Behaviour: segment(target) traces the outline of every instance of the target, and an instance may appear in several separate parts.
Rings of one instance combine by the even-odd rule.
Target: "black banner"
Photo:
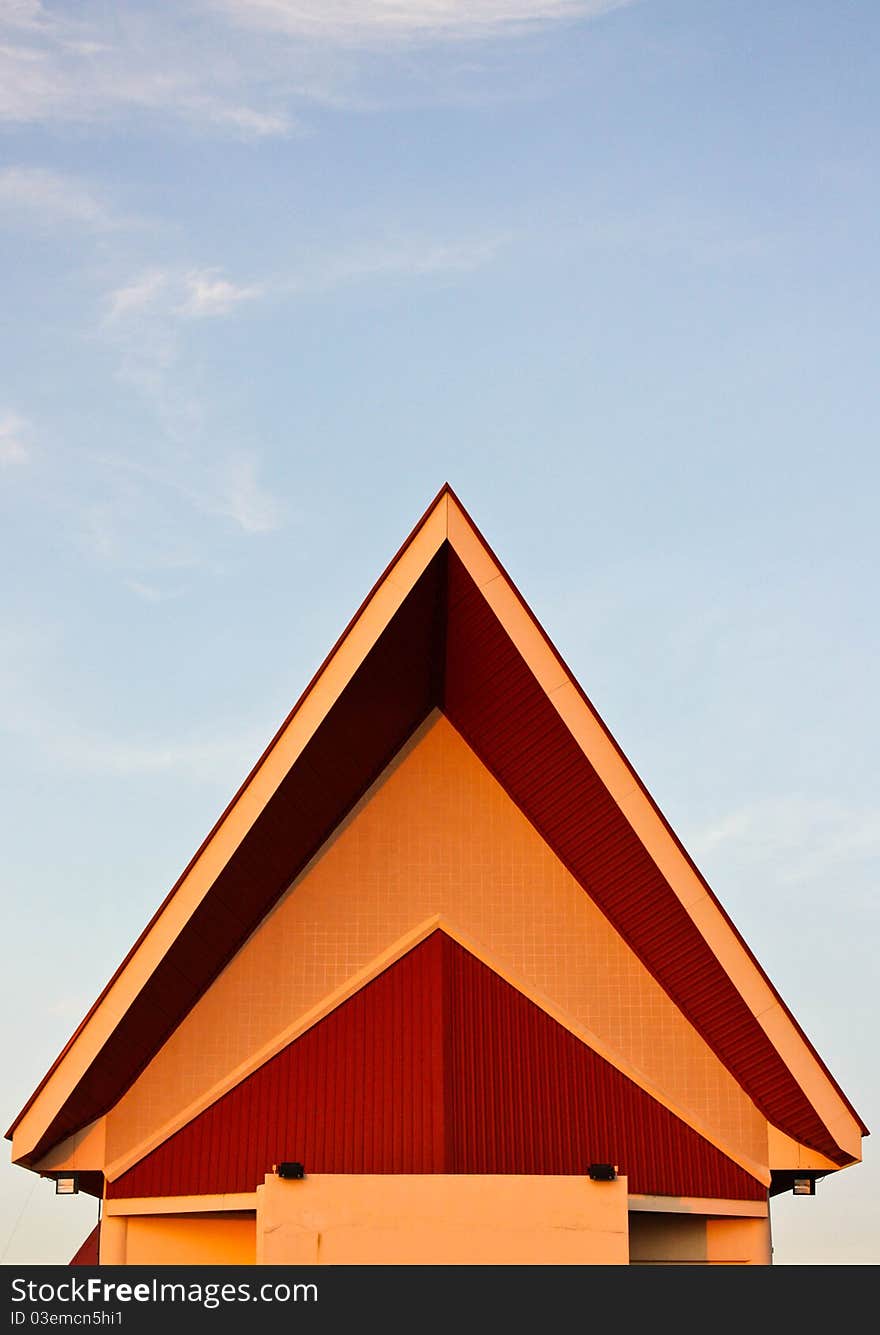
[[[256,1331],[343,1330],[343,1322],[402,1331],[451,1322],[456,1329],[490,1319],[520,1328],[594,1328],[612,1312],[656,1326],[660,1311],[673,1316],[677,1325],[700,1302],[704,1319],[734,1316],[737,1298],[743,1300],[743,1314],[754,1314],[755,1305],[787,1295],[799,1306],[807,1297],[813,1316],[823,1289],[827,1294],[827,1275],[814,1287],[797,1268],[674,1266],[319,1266],[115,1267],[13,1266],[5,1269],[6,1331],[63,1330],[121,1331],[123,1335],[244,1329]]]

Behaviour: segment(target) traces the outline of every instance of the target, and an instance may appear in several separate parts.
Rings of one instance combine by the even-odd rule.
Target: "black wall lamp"
[[[286,1161],[273,1166],[273,1170],[279,1178],[288,1179],[303,1179],[305,1175],[304,1165],[300,1162],[290,1162]]]
[[[616,1179],[617,1174],[616,1165],[605,1163],[591,1163],[589,1166],[589,1179],[595,1181],[611,1181]]]

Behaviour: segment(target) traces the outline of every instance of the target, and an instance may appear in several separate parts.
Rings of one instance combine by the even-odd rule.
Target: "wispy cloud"
[[[91,997],[85,994],[67,995],[58,998],[46,1005],[45,1010],[48,1015],[67,1021],[76,1021],[86,1014],[92,1001]]]
[[[169,274],[163,270],[152,269],[134,278],[130,282],[112,291],[107,298],[107,320],[112,322],[129,315],[153,308],[169,284]]]
[[[105,294],[102,333],[117,347],[119,380],[135,389],[151,405],[167,438],[190,450],[201,433],[207,416],[198,396],[189,392],[178,371],[202,323],[233,317],[263,302],[291,302],[304,295],[376,280],[424,278],[470,272],[491,262],[510,238],[499,234],[454,239],[397,234],[322,251],[305,249],[286,269],[267,276],[240,278],[227,275],[220,267],[179,268],[151,266],[133,274]],[[229,484],[209,504],[212,513],[230,516],[247,532],[266,532],[278,525],[278,510],[269,497],[260,493],[250,467],[237,456],[235,485]]]
[[[27,420],[14,413],[8,412],[0,417],[0,467],[10,467],[20,465],[26,462],[30,454],[29,441],[30,426]]]
[[[679,258],[700,266],[713,267],[760,260],[773,253],[784,240],[777,231],[757,225],[754,217],[740,218],[733,212],[715,212],[704,201],[688,196],[654,201],[649,211],[613,212],[603,210],[600,216],[586,222],[578,217],[575,235],[578,246],[618,254],[627,253],[667,260]]]
[[[149,115],[155,119],[180,120],[247,139],[292,133],[297,126],[282,102],[268,103],[259,76],[258,52],[229,51],[228,31],[198,3],[182,3],[172,11],[122,5],[109,8],[92,0],[62,10],[37,3],[4,5],[0,11],[0,121],[28,124],[62,120],[66,123],[91,123],[125,115]],[[254,89],[264,104],[254,106],[249,99]]]
[[[73,9],[60,10],[37,3],[7,4],[0,11],[0,120],[24,124],[64,119],[68,123],[88,123],[126,113],[178,119],[221,128],[247,138],[290,132],[294,124],[283,107],[251,106],[242,90],[250,83],[239,62],[224,50],[217,22],[206,22],[200,4],[181,4],[173,14],[121,5],[110,8],[85,0]]]
[[[308,252],[284,271],[259,280],[233,280],[217,266],[176,271],[168,268],[147,268],[108,293],[105,299],[105,325],[144,328],[144,320],[175,322],[223,317],[236,313],[240,308],[263,299],[285,300],[306,292],[326,290],[376,278],[470,272],[491,262],[510,238],[508,234],[452,239],[397,234],[318,253]],[[171,356],[166,342],[166,361]]]
[[[209,738],[172,739],[158,738],[144,740],[133,737],[108,736],[94,730],[66,727],[49,729],[32,716],[23,726],[13,726],[10,731],[27,733],[45,758],[54,760],[69,772],[126,777],[149,775],[173,774],[175,778],[206,782],[216,781],[218,774],[245,774],[254,754],[259,754],[265,742],[254,730],[240,735]]]
[[[303,40],[339,43],[351,46],[386,45],[390,42],[423,42],[441,39],[461,41],[499,34],[517,34],[540,25],[593,18],[633,3],[633,0],[479,0],[376,0],[368,6],[361,0],[205,0],[209,6],[242,27],[266,29]]]
[[[184,271],[156,268],[147,269],[107,294],[105,324],[116,325],[133,320],[142,326],[144,317],[158,318],[167,321],[212,318],[228,315],[244,304],[256,300],[265,294],[264,284],[234,282],[224,275],[219,267]]]
[[[69,703],[55,698],[53,684],[45,679],[44,666],[61,650],[58,642],[48,643],[46,633],[6,625],[0,628],[0,731],[31,744],[41,757],[40,763],[56,764],[69,773],[127,777],[171,773],[178,779],[214,783],[219,775],[229,774],[231,782],[248,771],[255,755],[260,753],[267,740],[254,725],[232,725],[221,734],[201,735],[194,731],[189,737],[137,736],[134,730],[128,735],[116,729],[111,735],[71,717]]]
[[[7,0],[0,12],[0,120],[23,124],[62,120],[69,125],[134,115],[180,121],[247,140],[297,133],[300,121],[291,109],[296,103],[340,104],[350,98],[354,61],[426,44],[471,42],[494,37],[518,37],[550,24],[589,21],[635,0],[404,0],[380,0],[368,5],[361,0],[183,0],[176,6],[107,5],[90,0],[66,7],[44,5],[34,0]]]
[[[252,756],[260,753],[257,734],[249,733],[242,737],[175,739],[158,738],[145,741],[134,738],[108,737],[95,732],[69,730],[49,741],[49,751],[70,770],[92,773],[125,776],[168,773],[201,781],[213,781],[223,772],[244,772]]]
[[[298,130],[298,125],[290,115],[282,111],[259,110],[251,106],[224,103],[216,99],[192,97],[186,100],[181,99],[181,111],[186,113],[191,120],[201,119],[219,130],[228,129],[241,139],[256,139],[291,135]]]
[[[321,251],[305,249],[286,270],[267,276],[235,278],[216,266],[178,267],[154,265],[137,271],[105,294],[102,333],[118,352],[118,380],[132,387],[149,405],[161,426],[161,436],[135,459],[127,455],[93,457],[105,490],[117,500],[91,506],[80,525],[90,549],[104,561],[123,567],[131,522],[124,516],[159,504],[157,496],[175,496],[202,514],[229,521],[243,535],[263,535],[279,529],[287,519],[284,504],[263,477],[260,452],[238,444],[224,447],[204,436],[210,408],[189,390],[186,373],[188,353],[205,322],[233,318],[261,302],[292,303],[305,294],[376,280],[416,280],[437,275],[466,273],[491,262],[508,237],[500,235],[454,238],[384,233],[373,240]],[[169,595],[128,570],[126,584],[138,598],[154,602]]]
[[[129,496],[133,485],[155,496],[172,494],[203,514],[230,519],[245,534],[264,534],[277,529],[282,524],[283,515],[280,500],[260,478],[261,462],[257,451],[238,448],[221,452],[211,451],[210,457],[195,448],[185,457],[175,455],[147,462],[119,456],[91,455],[90,462],[101,470],[107,486],[114,477],[123,479]],[[93,509],[89,517],[89,542],[96,554],[114,562],[119,560],[123,538],[116,513]],[[140,596],[156,602],[169,596],[164,590],[157,596],[148,584],[130,579],[126,583]]]
[[[735,862],[773,870],[774,878],[779,885],[798,884],[834,873],[838,877],[842,870],[856,861],[876,858],[880,852],[880,807],[864,805],[850,806],[840,801],[794,796],[783,796],[745,805],[698,831],[687,842],[696,859],[724,857]]]
[[[119,224],[106,203],[89,185],[67,174],[34,166],[16,166],[0,170],[0,213],[23,217],[31,227],[35,222],[45,225],[72,224],[94,229],[105,229]]]
[[[140,580],[125,580],[126,586],[141,599],[151,604],[160,604],[180,597],[184,592],[183,588],[163,589]]]
[[[255,300],[263,295],[264,289],[260,284],[238,285],[221,276],[219,269],[187,273],[184,278],[185,297],[176,308],[177,313],[187,318],[202,318],[226,315],[243,303]]]
[[[307,263],[288,275],[278,278],[272,285],[272,290],[284,294],[292,294],[313,289],[324,290],[374,278],[427,276],[433,274],[470,272],[492,262],[501,248],[511,240],[507,233],[454,239],[396,234],[342,248],[336,251],[310,257]]]
[[[294,302],[306,293],[388,278],[412,279],[467,272],[491,262],[508,237],[499,235],[453,239],[384,234],[374,240],[327,251],[302,253],[286,272],[244,281],[226,275],[220,267],[179,268],[153,266],[137,272],[105,295],[103,333],[118,348],[118,378],[148,400],[172,449],[155,448],[150,458],[103,458],[104,477],[123,476],[136,486],[174,492],[203,513],[229,520],[244,534],[257,535],[275,531],[285,520],[279,497],[260,478],[260,455],[246,448],[205,449],[203,441],[207,413],[198,396],[188,392],[182,367],[199,322],[233,317],[258,302]],[[117,506],[90,510],[88,543],[102,559],[110,560],[123,544]],[[128,583],[141,598],[150,598],[149,591]]]
[[[246,533],[265,533],[276,529],[281,521],[281,512],[278,500],[259,482],[257,459],[251,454],[239,453],[225,460],[211,485],[202,497],[202,502],[211,512],[229,517]]]
[[[261,284],[233,282],[218,269],[184,270],[154,267],[138,272],[105,295],[102,332],[115,348],[118,357],[117,378],[150,404],[166,437],[189,452],[204,429],[206,413],[199,397],[190,390],[178,371],[193,332],[187,328],[199,321],[232,316],[241,306],[255,301],[264,294]]]

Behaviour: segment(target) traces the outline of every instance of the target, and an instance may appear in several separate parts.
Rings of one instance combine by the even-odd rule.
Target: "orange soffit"
[[[15,1161],[33,1167],[53,1148],[111,1111],[176,1031],[191,1009],[433,712],[438,710],[500,786],[772,1129],[837,1168],[859,1161],[865,1126],[771,983],[465,509],[448,485],[443,487],[372,589],[231,802],[8,1132]],[[425,1113],[420,1132],[424,1163],[449,1164],[449,1147]],[[699,1173],[715,1174],[731,1196],[752,1190],[729,1167],[707,1157]],[[666,1164],[687,1160],[679,1130]],[[472,1166],[465,1156],[463,1172],[490,1172],[485,1156]]]

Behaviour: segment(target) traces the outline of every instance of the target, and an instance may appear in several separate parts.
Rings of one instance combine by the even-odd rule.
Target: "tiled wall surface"
[[[766,1162],[766,1122],[694,1030],[446,719],[436,715],[392,766],[244,946],[108,1117],[108,1159],[131,1153],[149,1134],[203,1099],[209,1090],[426,918],[439,913],[519,979],[536,999],[546,998],[576,1025],[585,1026],[735,1151]]]

